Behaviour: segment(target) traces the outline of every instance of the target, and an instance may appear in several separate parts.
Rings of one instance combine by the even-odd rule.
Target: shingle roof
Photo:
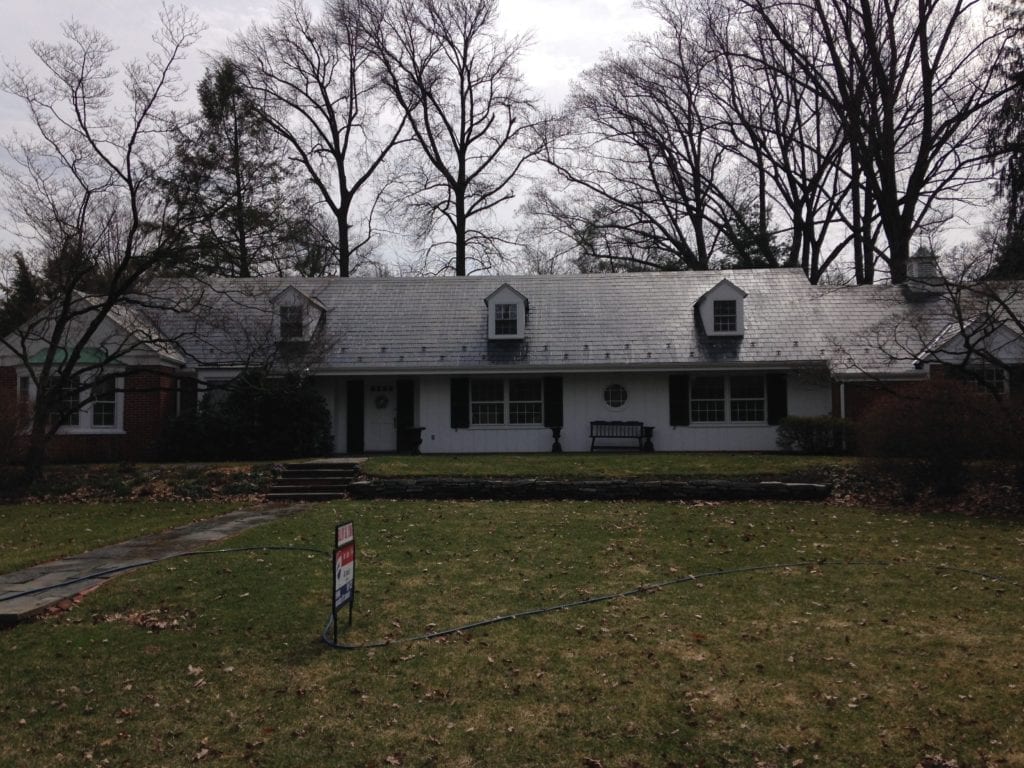
[[[322,371],[371,372],[527,370],[674,369],[732,364],[768,367],[827,365],[840,376],[913,374],[915,357],[949,322],[949,303],[939,297],[909,299],[900,286],[827,287],[810,285],[799,268],[697,272],[368,279],[364,278],[274,278],[215,280],[208,283],[200,312],[166,314],[153,320],[177,341],[195,367],[241,365],[274,347],[272,297],[290,285],[326,307],[320,347],[310,366]],[[694,311],[699,298],[725,278],[747,293],[744,306],[745,332],[741,338],[710,339],[699,330]],[[485,299],[506,282],[530,302],[523,342],[488,342]],[[157,285],[168,293],[195,291],[194,284],[168,280]]]
[[[820,363],[826,356],[821,321],[811,300],[814,290],[798,268],[748,271],[378,279],[344,278],[267,278],[211,282],[203,311],[188,316],[170,315],[158,320],[199,365],[236,365],[244,355],[240,346],[270,341],[273,316],[269,299],[290,284],[327,307],[323,337],[325,342],[317,367],[324,370],[451,370],[515,368],[550,369],[705,366],[710,362],[785,365]],[[693,311],[698,298],[726,277],[749,294],[745,304],[745,333],[741,339],[707,339],[698,330]],[[488,342],[485,298],[506,282],[530,301],[524,342]],[[175,291],[180,282],[166,281],[162,290]]]
[[[873,378],[913,374],[917,365],[930,359],[930,353],[963,332],[970,334],[979,320],[1000,324],[1006,321],[1006,311],[999,305],[1004,302],[1020,314],[1024,283],[979,283],[975,289],[966,288],[957,295],[943,286],[935,293],[912,294],[904,285],[876,285],[834,288],[821,285],[814,300],[823,323],[822,329],[831,357],[830,369],[836,377]],[[1011,322],[1011,331],[1019,334],[1021,329]],[[926,375],[923,370],[915,375]]]

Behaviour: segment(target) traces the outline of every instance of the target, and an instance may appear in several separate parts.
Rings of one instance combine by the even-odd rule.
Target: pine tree
[[[1004,200],[1003,230],[995,263],[989,276],[1000,278],[1024,278],[1024,0],[1011,0],[1001,9],[1011,36],[1000,57],[998,68],[1007,85],[1007,92],[994,113],[989,130],[988,143],[997,171],[996,194]]]

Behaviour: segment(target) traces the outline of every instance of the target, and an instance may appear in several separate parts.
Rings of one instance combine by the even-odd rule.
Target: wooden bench
[[[652,437],[654,427],[646,426],[641,421],[591,421],[590,425],[591,451],[602,449],[616,450],[626,447],[623,443],[636,440],[636,449],[640,451],[653,451]],[[614,441],[613,444],[598,444],[598,440],[605,440]]]

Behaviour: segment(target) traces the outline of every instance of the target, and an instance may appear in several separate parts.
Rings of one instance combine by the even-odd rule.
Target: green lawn
[[[150,502],[103,504],[32,504],[0,505],[0,574],[52,559],[82,552],[227,512],[237,508],[238,504],[197,504],[183,501],[174,503]]]
[[[549,478],[670,478],[819,476],[831,467],[851,464],[856,460],[845,457],[808,456],[784,454],[700,453],[566,453],[562,454],[504,454],[389,456],[371,457],[361,467],[367,475],[385,476],[540,477]]]
[[[1024,531],[1021,524],[808,504],[424,503],[378,501],[318,506],[233,540],[237,544],[329,547],[335,522],[356,522],[358,600],[349,642],[404,637],[538,605],[554,605],[701,572],[774,563],[862,560],[892,565],[809,565],[709,578],[614,601],[508,622],[434,641],[403,643],[372,651],[335,652],[317,640],[329,606],[330,564],[322,555],[268,551],[171,561],[120,577],[67,613],[0,633],[4,666],[0,716],[0,766],[142,765],[389,766],[913,766],[932,755],[967,766],[1024,765]],[[1008,576],[1015,584],[935,567],[944,564]]]

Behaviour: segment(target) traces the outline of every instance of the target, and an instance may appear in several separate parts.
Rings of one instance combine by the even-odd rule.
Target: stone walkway
[[[268,505],[234,512],[143,537],[42,564],[18,571],[0,575],[0,626],[7,626],[35,615],[54,605],[99,585],[116,574],[101,575],[108,571],[142,566],[154,560],[203,548],[249,529],[295,513],[303,507],[296,505],[272,506]]]

